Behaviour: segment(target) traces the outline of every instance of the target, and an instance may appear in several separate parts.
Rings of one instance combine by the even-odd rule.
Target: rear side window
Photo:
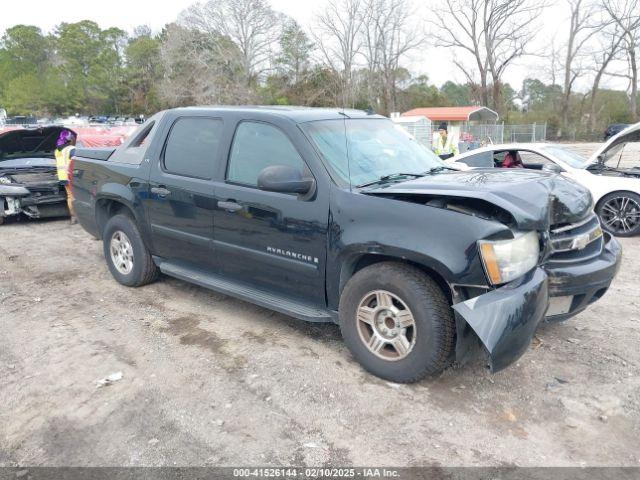
[[[257,180],[260,173],[266,167],[276,165],[287,165],[298,168],[301,172],[305,171],[305,163],[289,139],[280,129],[268,124],[248,121],[240,123],[236,130],[230,155],[227,173],[227,179],[233,182],[257,187]]]
[[[494,161],[492,152],[482,152],[458,160],[458,162],[463,163],[470,167],[479,168],[490,168],[494,167]]]
[[[145,145],[147,139],[149,135],[155,124],[153,120],[145,124],[140,128],[140,132],[136,135],[134,139],[127,148],[134,148],[139,147]]]
[[[190,117],[178,119],[172,127],[167,140],[164,155],[164,169],[170,173],[184,176],[211,179],[214,165],[222,135],[223,125],[222,121],[218,119]]]

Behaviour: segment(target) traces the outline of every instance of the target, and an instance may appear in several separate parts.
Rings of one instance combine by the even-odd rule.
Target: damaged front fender
[[[491,371],[496,372],[506,367],[518,359],[529,346],[538,325],[544,318],[549,303],[547,274],[540,268],[536,268],[517,280],[499,288],[466,301],[453,305],[453,309],[474,331],[488,352]]]

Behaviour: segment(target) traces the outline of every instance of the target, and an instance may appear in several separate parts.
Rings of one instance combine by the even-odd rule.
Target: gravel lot
[[[409,386],[390,384],[365,373],[350,357],[336,326],[307,324],[168,277],[138,290],[117,285],[106,268],[100,243],[66,221],[10,222],[0,230],[0,466],[25,465],[229,465],[370,465],[383,466],[452,465],[527,466],[640,465],[640,347],[640,238],[623,239],[623,267],[605,298],[571,321],[541,327],[531,349],[513,367],[491,376],[479,361],[463,368],[450,368],[439,377]],[[119,371],[124,378],[98,389],[96,381]]]

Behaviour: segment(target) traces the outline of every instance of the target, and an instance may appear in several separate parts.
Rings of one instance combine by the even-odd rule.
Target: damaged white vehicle
[[[64,127],[46,127],[38,129],[20,129],[7,131],[0,134],[0,224],[4,223],[5,217],[24,215],[30,218],[63,217],[69,215],[64,187],[60,185],[57,176],[54,152],[57,139]]]
[[[539,143],[492,145],[465,153],[448,160],[449,165],[465,168],[503,168],[508,166],[559,172],[564,176],[574,180],[589,189],[595,202],[595,210],[601,221],[602,227],[614,235],[626,237],[640,234],[640,123],[631,126],[614,136],[602,146],[589,158],[584,157],[564,145]]]

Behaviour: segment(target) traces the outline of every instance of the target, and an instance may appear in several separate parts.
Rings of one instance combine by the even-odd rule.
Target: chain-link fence
[[[544,124],[514,125],[503,125],[503,134],[502,143],[519,143],[538,142],[546,140],[546,123]]]
[[[460,151],[466,151],[490,144],[542,142],[547,140],[547,123],[542,124],[526,124],[518,125],[496,124],[465,124],[458,126],[450,126],[450,132],[458,136]],[[424,145],[431,147],[432,140],[438,129],[438,124],[414,126],[410,123],[401,123],[400,125],[415,136]]]

